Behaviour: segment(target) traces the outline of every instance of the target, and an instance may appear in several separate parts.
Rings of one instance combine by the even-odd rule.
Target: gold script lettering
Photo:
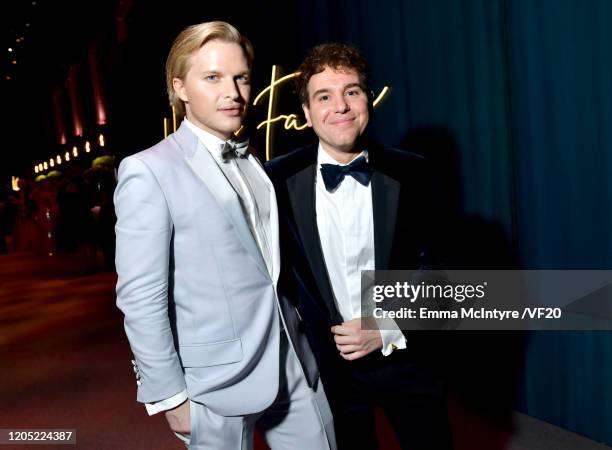
[[[277,98],[276,94],[279,86],[291,79],[298,76],[301,72],[296,72],[289,74],[277,79],[277,66],[273,64],[272,68],[271,83],[261,91],[259,93],[253,101],[253,105],[257,106],[265,95],[268,94],[268,101],[267,118],[257,125],[258,130],[265,126],[266,132],[266,160],[271,159],[271,149],[272,145],[271,126],[275,123],[284,120],[284,129],[287,130],[293,129],[299,131],[305,129],[308,125],[299,123],[297,114],[282,115],[274,116]],[[389,92],[389,87],[385,86],[375,99],[372,106],[376,107],[386,97]]]

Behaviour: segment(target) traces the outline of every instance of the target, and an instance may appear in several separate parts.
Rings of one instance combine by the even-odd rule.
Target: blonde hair
[[[193,53],[212,40],[219,40],[240,45],[244,52],[249,68],[251,67],[254,55],[253,47],[250,41],[238,31],[235,27],[228,23],[221,21],[213,21],[190,26],[186,28],[178,35],[173,44],[169,53],[166,63],[166,84],[167,92],[170,104],[174,108],[177,115],[181,116],[185,116],[185,108],[184,103],[174,91],[173,79],[176,78],[184,79],[189,69],[189,60]]]

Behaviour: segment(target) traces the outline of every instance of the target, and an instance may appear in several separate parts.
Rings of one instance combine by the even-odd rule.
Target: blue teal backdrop
[[[572,268],[612,268],[612,115],[612,2],[605,0],[424,0],[337,1],[313,0],[299,4],[301,46],[304,50],[324,40],[349,41],[361,48],[373,68],[373,86],[376,92],[384,85],[391,85],[392,93],[376,112],[371,133],[386,145],[400,146],[414,130],[422,128],[446,131],[455,146],[461,208],[465,213],[499,226],[517,254],[521,267],[533,269]],[[527,348],[519,408],[532,415],[612,445],[612,334],[605,332],[532,333]]]

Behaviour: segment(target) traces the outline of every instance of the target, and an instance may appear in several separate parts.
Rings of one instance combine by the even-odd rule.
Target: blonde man
[[[139,401],[145,403],[149,415],[164,411],[170,427],[192,449],[251,449],[256,426],[273,449],[320,449],[336,448],[331,415],[307,341],[297,328],[298,315],[277,293],[279,268],[277,205],[272,185],[246,143],[233,138],[243,121],[250,97],[250,75],[253,52],[250,42],[228,23],[210,22],[189,27],[177,36],[167,59],[166,78],[170,102],[185,119],[178,130],[156,145],[123,160],[115,196],[117,216],[117,304],[125,315],[125,328],[133,353]]]

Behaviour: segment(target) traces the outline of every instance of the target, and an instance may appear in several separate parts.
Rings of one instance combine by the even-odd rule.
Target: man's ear
[[[187,102],[189,100],[188,99],[184,85],[183,80],[177,77],[173,78],[173,88],[175,92],[175,93],[183,102]]]
[[[302,107],[307,123],[308,127],[312,127],[312,123],[311,121],[310,114],[308,106],[304,103],[303,102]]]

